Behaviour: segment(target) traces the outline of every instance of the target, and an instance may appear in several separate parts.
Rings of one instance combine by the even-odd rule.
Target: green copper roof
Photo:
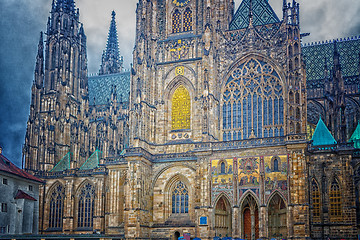
[[[89,95],[89,101],[90,105],[102,105],[106,104],[111,97],[111,90],[113,85],[117,86],[116,87],[117,99],[118,103],[119,101],[125,102],[129,101],[130,85],[130,72],[124,72],[120,73],[105,75],[97,75],[88,77]],[[95,102],[93,101],[95,97]]]
[[[98,150],[96,150],[89,158],[80,168],[80,170],[86,170],[95,169],[99,164],[99,160],[101,157],[101,152]]]
[[[313,43],[307,44],[302,47],[302,51],[303,55],[306,65],[306,69],[308,85],[314,80],[325,79],[325,65],[329,71],[333,69],[333,63],[334,49],[335,45],[334,41],[327,41],[320,43]],[[340,61],[342,73],[343,77],[350,77],[359,75],[359,71],[360,67],[359,65],[360,43],[360,37],[348,39],[341,39],[336,41],[337,49],[340,55]]]
[[[359,120],[358,125],[351,138],[350,137],[350,141],[353,141],[354,142],[354,146],[355,148],[359,148],[360,150],[360,122]]]
[[[336,140],[334,138],[330,132],[321,118],[320,118],[311,140],[313,141],[312,144],[313,146],[317,146],[330,145],[337,144]]]
[[[230,24],[230,30],[234,30],[246,28],[249,26],[249,14],[250,8],[252,9],[253,23],[254,26],[266,25],[280,22],[277,16],[267,0],[243,0],[235,14]]]
[[[56,165],[50,172],[60,172],[65,170],[70,169],[71,153],[72,152],[68,152]]]

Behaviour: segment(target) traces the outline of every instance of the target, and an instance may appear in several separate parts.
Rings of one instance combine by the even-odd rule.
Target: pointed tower
[[[79,156],[80,148],[85,148],[87,144],[79,144],[81,135],[83,141],[87,134],[79,134],[79,123],[85,121],[88,101],[86,38],[82,25],[79,21],[79,10],[75,8],[75,4],[73,0],[57,0],[52,2],[52,7],[48,21],[44,52],[44,43],[43,34],[40,35],[36,63],[34,84],[32,94],[32,103],[24,149],[25,161],[25,165],[28,170],[39,171],[49,171],[67,154],[71,152],[73,158],[81,162],[82,158],[86,160],[88,156]],[[76,163],[73,161],[71,167],[76,167]]]
[[[118,42],[117,30],[116,26],[115,17],[116,15],[115,11],[112,11],[112,18],[109,31],[106,50],[103,53],[101,66],[99,71],[99,75],[112,74],[122,72],[123,66],[123,58],[124,57],[120,56]]]

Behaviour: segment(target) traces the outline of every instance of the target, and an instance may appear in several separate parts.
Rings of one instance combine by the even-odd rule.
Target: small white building
[[[43,183],[42,180],[32,175],[17,167],[4,156],[2,154],[2,150],[0,146],[0,236],[3,234],[34,234],[38,233],[39,206],[38,202],[39,194],[39,186]]]

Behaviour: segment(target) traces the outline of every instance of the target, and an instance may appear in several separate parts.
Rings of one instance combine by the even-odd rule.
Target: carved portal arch
[[[268,237],[271,238],[286,238],[287,236],[287,206],[285,201],[279,192],[276,191],[269,199],[268,206]]]
[[[249,191],[243,195],[241,202],[240,200],[240,221],[241,237],[245,239],[258,239],[259,237],[259,202],[256,196],[253,192]]]
[[[230,202],[226,196],[225,194],[221,194],[218,198],[216,204],[214,205],[215,207],[214,220],[215,236],[222,237],[231,237],[232,231],[232,214]]]

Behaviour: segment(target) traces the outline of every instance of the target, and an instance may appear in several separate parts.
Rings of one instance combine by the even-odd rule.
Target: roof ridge
[[[360,39],[360,35],[358,36],[353,36],[342,38],[331,39],[325,40],[306,43],[302,44],[303,47],[314,46],[326,44],[332,44],[336,42],[342,42],[355,41]]]

